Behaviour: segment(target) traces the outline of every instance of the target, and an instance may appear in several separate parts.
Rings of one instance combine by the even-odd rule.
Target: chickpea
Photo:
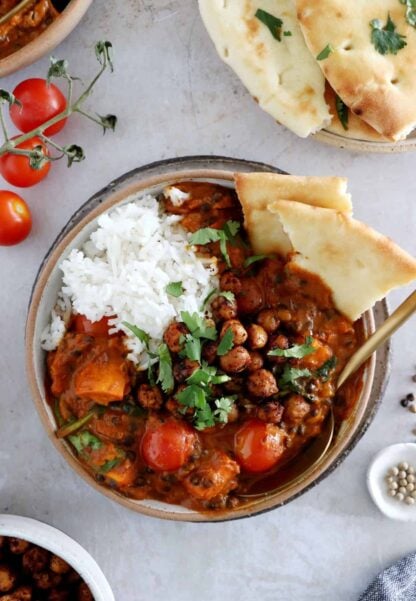
[[[15,573],[12,568],[6,565],[0,565],[0,593],[4,592],[8,592],[12,590],[16,583],[17,577]]]
[[[62,577],[61,575],[56,573],[47,571],[42,572],[34,573],[33,578],[36,584],[36,587],[42,590],[47,590],[57,586],[60,584]]]
[[[288,322],[292,320],[292,316],[291,312],[287,309],[283,308],[279,308],[277,311],[277,315],[279,319],[283,322]]]
[[[224,389],[230,394],[240,394],[244,386],[244,379],[242,376],[238,377],[239,376],[235,376],[223,384]],[[217,395],[220,396],[221,392]]]
[[[232,319],[225,321],[221,329],[220,336],[222,339],[227,331],[231,330],[233,337],[233,341],[234,345],[242,345],[247,339],[247,332],[246,330],[239,320]]]
[[[263,294],[260,287],[254,278],[244,278],[242,281],[242,287],[241,291],[237,296],[237,302],[239,313],[246,314],[255,313],[261,309],[264,303]]]
[[[28,548],[30,543],[27,541],[18,538],[14,538],[13,537],[9,538],[9,547],[10,551],[14,554],[19,555],[25,552]]]
[[[22,586],[17,588],[14,592],[1,596],[1,601],[32,601],[32,588],[29,586]]]
[[[68,563],[60,557],[57,556],[53,554],[50,560],[50,568],[54,573],[61,574],[66,574],[70,569],[70,567]]]
[[[239,411],[237,406],[235,405],[237,404],[233,404],[229,413],[228,414],[227,419],[227,423],[232,423],[237,421],[239,417]]]
[[[48,552],[44,549],[37,547],[30,547],[23,555],[22,563],[24,570],[35,573],[43,571],[46,567],[48,562]]]
[[[79,584],[77,599],[79,601],[94,601],[93,597],[89,588],[85,582],[83,582]]]
[[[248,370],[251,372],[256,371],[262,368],[264,363],[263,356],[257,351],[251,351],[249,352],[251,361],[249,367],[248,365]]]
[[[188,328],[183,323],[179,322],[174,322],[169,325],[164,334],[163,338],[168,347],[171,352],[178,353],[182,350],[183,345],[180,341],[182,336],[184,336],[189,333]]]
[[[234,274],[230,271],[227,271],[222,274],[220,281],[220,286],[221,290],[228,291],[233,292],[231,293],[237,294],[241,292],[242,286],[241,280]]]
[[[227,320],[235,318],[237,315],[237,304],[236,300],[229,300],[224,297],[220,295],[212,301],[211,305],[211,309],[214,316],[217,320]]]
[[[225,372],[230,373],[236,373],[240,372],[244,370],[249,366],[251,359],[248,351],[244,347],[240,346],[236,346],[223,356],[220,357],[220,363],[221,367]]]
[[[148,384],[144,383],[139,386],[138,393],[138,401],[140,405],[144,408],[149,409],[160,409],[162,405],[163,401],[162,394],[160,390],[157,386],[151,386]]]
[[[293,394],[287,400],[285,404],[284,414],[283,417],[285,421],[292,425],[297,425],[309,414],[310,410],[310,406],[307,402],[301,395]]]
[[[263,421],[269,423],[278,424],[281,422],[284,410],[284,407],[277,401],[271,401],[261,405],[256,408],[256,416]]]
[[[186,381],[199,367],[199,363],[186,358],[186,359],[175,364],[173,369],[173,373],[174,377],[177,382],[182,383]]]
[[[269,397],[277,393],[278,389],[275,377],[271,372],[265,369],[259,369],[248,376],[247,386],[249,393],[256,397]]]
[[[289,341],[287,337],[281,334],[277,334],[270,336],[269,343],[269,351],[277,348],[284,350],[289,348]],[[269,355],[268,358],[271,362],[279,364],[280,363],[284,363],[287,359],[283,357]]]
[[[208,341],[203,345],[202,354],[203,359],[210,365],[214,363],[216,359],[217,355],[218,344],[216,342],[212,341]]]
[[[248,339],[248,343],[251,349],[254,350],[263,348],[266,346],[268,339],[267,333],[263,327],[257,324],[250,324],[247,328]]]
[[[277,315],[277,311],[273,309],[266,309],[261,311],[257,316],[256,322],[261,326],[262,326],[265,331],[270,334],[276,331],[279,326],[280,321]]]

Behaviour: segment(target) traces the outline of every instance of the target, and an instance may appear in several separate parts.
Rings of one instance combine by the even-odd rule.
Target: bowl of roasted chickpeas
[[[13,515],[0,515],[0,601],[114,601],[114,596],[104,575],[95,561],[83,547],[61,531],[42,522],[30,518]]]

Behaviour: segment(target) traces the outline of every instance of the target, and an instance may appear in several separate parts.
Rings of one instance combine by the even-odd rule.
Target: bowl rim
[[[0,535],[3,536],[20,538],[39,546],[59,556],[70,564],[86,582],[94,596],[95,601],[115,601],[115,597],[105,576],[98,564],[85,548],[72,538],[60,530],[42,521],[28,517],[11,514],[0,514]]]
[[[71,0],[70,2],[54,21],[43,31],[35,38],[11,54],[1,59],[0,60],[0,77],[4,77],[29,65],[37,61],[46,54],[50,52],[64,40],[77,26],[94,0]]]
[[[362,398],[368,397],[360,409],[360,415],[354,430],[349,432],[339,450],[335,444],[336,456],[330,451],[316,470],[312,470],[307,479],[295,492],[279,493],[279,501],[272,495],[228,512],[202,513],[182,513],[166,510],[140,505],[138,501],[126,497],[98,483],[78,460],[65,442],[56,438],[46,400],[38,383],[35,362],[35,332],[37,312],[50,275],[67,247],[82,230],[102,213],[126,199],[130,194],[140,192],[156,186],[162,186],[185,179],[218,180],[231,183],[235,171],[261,171],[285,173],[278,169],[266,164],[224,157],[200,156],[164,160],[134,169],[118,178],[93,196],[77,210],[53,243],[39,269],[31,295],[26,325],[26,368],[33,400],[49,437],[55,446],[78,475],[101,493],[124,506],[144,515],[177,521],[204,522],[215,522],[239,519],[263,513],[296,498],[314,486],[335,469],[349,453],[364,433],[375,414],[385,389],[390,371],[390,344],[384,346],[379,356],[385,364],[376,386],[372,386],[376,363],[375,355],[370,361],[365,393],[362,391]],[[378,306],[379,320],[384,319],[388,313],[387,303],[383,300]],[[370,328],[374,321],[370,311]]]
[[[367,140],[344,136],[324,129],[315,133],[312,137],[319,141],[330,146],[361,153],[372,153],[385,154],[410,152],[416,150],[416,131],[405,139],[397,142]]]

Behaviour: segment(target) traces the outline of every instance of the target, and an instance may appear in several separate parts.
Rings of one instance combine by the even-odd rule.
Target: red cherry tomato
[[[48,174],[51,166],[50,162],[45,163],[41,168],[35,169],[30,166],[29,158],[25,156],[12,154],[6,154],[0,157],[0,173],[7,182],[18,187],[29,187],[35,185],[45,178]],[[40,145],[47,156],[49,153],[47,148],[40,138],[35,137],[18,145],[18,149],[31,150]]]
[[[16,99],[20,101],[21,105],[13,104],[10,108],[10,115],[11,119],[17,128],[24,133],[26,133],[38,127],[66,109],[67,103],[65,96],[62,93],[54,84],[48,84],[45,79],[35,78],[25,80],[18,85],[13,92]],[[66,123],[66,118],[44,130],[45,136],[51,136],[62,130]]]
[[[274,467],[280,458],[284,451],[284,434],[282,430],[273,424],[268,424],[258,419],[251,419],[243,424],[243,426],[235,433],[234,447],[237,459],[242,467],[247,471],[252,472],[264,472]]]
[[[92,322],[83,315],[79,314],[74,317],[74,328],[77,333],[84,333],[91,336],[97,337],[104,336],[104,337],[109,335],[109,327],[108,323],[109,317],[103,317],[100,321]]]
[[[187,423],[178,421],[172,418],[169,418],[164,421],[153,419],[149,420],[146,427],[146,430],[141,442],[141,450],[142,458],[148,466],[156,471],[175,471],[184,465],[189,459],[194,449],[197,439],[197,434]]]
[[[0,192],[0,245],[4,246],[8,246],[20,243],[29,235],[32,225],[32,220],[30,211],[24,200],[19,196],[12,192],[4,190]]]

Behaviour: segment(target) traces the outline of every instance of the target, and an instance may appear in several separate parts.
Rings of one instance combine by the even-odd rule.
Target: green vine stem
[[[111,55],[112,45],[110,41],[100,41],[95,46],[95,55],[100,64],[100,69],[76,100],[72,101],[74,81],[78,79],[69,74],[67,60],[57,60],[51,57],[51,62],[47,77],[48,84],[53,78],[62,78],[66,80],[68,85],[67,94],[67,106],[64,110],[35,129],[11,139],[8,133],[3,114],[4,105],[21,104],[13,95],[4,89],[0,89],[0,125],[5,141],[0,147],[0,156],[7,154],[13,154],[27,156],[33,169],[40,169],[46,162],[58,160],[66,156],[70,167],[72,163],[82,161],[85,157],[83,149],[75,144],[64,146],[59,145],[44,134],[48,128],[75,113],[83,116],[103,127],[104,133],[108,130],[115,130],[118,118],[114,115],[92,115],[81,108],[96,84],[106,70],[114,71]],[[55,156],[45,153],[41,145],[37,146],[31,150],[27,150],[16,148],[21,144],[37,136],[46,144],[59,152],[59,156]]]

